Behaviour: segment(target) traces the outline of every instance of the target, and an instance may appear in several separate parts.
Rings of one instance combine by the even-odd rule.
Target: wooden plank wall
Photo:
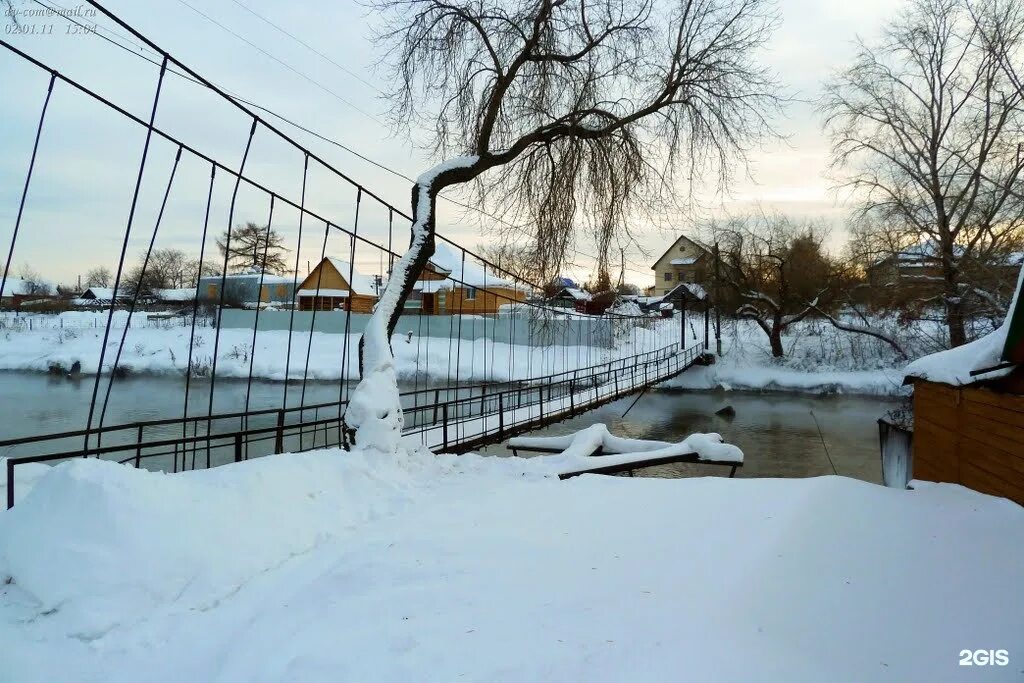
[[[958,388],[919,380],[914,383],[913,477],[917,479],[958,483],[979,491],[1009,498],[1024,505],[1024,395],[996,392],[984,387],[974,386]]]

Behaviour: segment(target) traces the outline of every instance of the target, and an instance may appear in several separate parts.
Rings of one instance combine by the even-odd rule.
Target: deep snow
[[[0,513],[0,571],[14,578],[0,589],[0,672],[10,681],[495,681],[885,681],[1020,680],[1024,641],[1024,508],[952,485],[924,485],[916,491],[894,490],[839,477],[796,480],[703,478],[674,480],[586,476],[563,482],[553,479],[544,459],[433,456],[417,453],[390,456],[324,451],[264,458],[204,471],[167,476],[94,460],[75,460],[53,468],[12,511]],[[961,648],[1007,648],[1011,666],[966,670],[956,665]]]

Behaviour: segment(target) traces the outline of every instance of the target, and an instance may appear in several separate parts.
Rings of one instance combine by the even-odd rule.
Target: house
[[[200,278],[197,294],[200,300],[208,304],[217,305],[222,301],[225,307],[245,308],[260,305],[292,306],[294,302],[295,278],[254,271],[242,273],[210,276]],[[221,290],[222,282],[224,287],[223,300]]]
[[[655,272],[655,284],[651,296],[658,296],[666,294],[681,282],[706,284],[712,272],[713,255],[708,248],[681,234],[651,267]]]
[[[911,465],[912,479],[959,483],[979,491],[1009,498],[1024,505],[1024,298],[1021,291],[1024,284],[1023,267],[1019,273],[1013,303],[1003,324],[989,335],[959,347],[924,357],[907,366],[905,382],[914,385]]]
[[[555,308],[562,308],[572,310],[579,312],[585,312],[587,302],[591,301],[592,297],[590,293],[578,288],[565,286],[557,293],[553,296],[546,299],[543,303],[547,306]]]
[[[868,281],[874,291],[890,291],[886,303],[904,304],[916,300],[924,300],[942,293],[944,285],[944,274],[938,244],[932,240],[927,240],[877,260],[865,268]],[[966,257],[964,247],[954,244],[954,255],[970,281],[988,291],[1011,291],[1019,268],[1024,262],[1024,252],[1010,252],[992,255],[984,264],[976,258]]]
[[[156,303],[170,305],[174,305],[195,302],[197,292],[196,288],[156,288],[149,291],[152,298]]]
[[[321,261],[299,285],[297,292],[299,310],[318,310],[322,311],[341,310],[363,313],[371,313],[378,299],[378,294],[371,277],[360,273],[349,262],[328,256]]]
[[[440,243],[435,246],[435,252],[414,285],[411,300],[420,302],[419,311],[423,314],[496,314],[503,305],[525,301],[530,288],[514,281],[500,277],[485,267],[474,262],[471,256],[464,257],[446,245]]]
[[[408,297],[405,306],[406,312],[427,315],[436,315],[448,312],[446,307],[447,297],[451,290],[452,284],[448,279],[450,272],[430,259],[413,286],[413,290]]]
[[[43,282],[36,282],[14,277],[7,277],[3,284],[3,290],[0,294],[0,307],[16,309],[20,308],[22,304],[57,298],[54,294],[55,289],[51,284]]]
[[[110,306],[112,302],[117,305],[129,303],[132,299],[132,293],[119,288],[115,296],[113,288],[93,287],[89,287],[76,299],[72,300],[73,305],[103,307]]]

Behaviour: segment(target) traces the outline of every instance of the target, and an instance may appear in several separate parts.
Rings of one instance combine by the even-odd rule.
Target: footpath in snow
[[[894,490],[839,477],[791,480],[655,479],[585,476],[560,483],[549,459],[434,456],[420,451],[395,457],[323,451],[265,458],[203,471],[166,476],[90,459],[70,461],[36,477],[32,491],[0,516],[0,596],[0,679],[15,681],[168,681],[669,681],[1020,681],[1024,649],[1024,508],[952,485],[927,485],[915,491]],[[957,665],[960,649],[1008,649],[1011,665],[967,671]]]

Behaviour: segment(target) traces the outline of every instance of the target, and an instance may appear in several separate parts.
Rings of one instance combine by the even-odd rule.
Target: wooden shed
[[[914,420],[912,455],[912,479],[957,483],[982,492],[1005,497],[1024,505],[1024,303],[1021,296],[1022,271],[1010,312],[1002,326],[990,334],[969,344],[919,359],[908,366],[906,380],[914,386],[913,406]]]
[[[300,284],[297,293],[300,310],[318,310],[322,311],[343,310],[361,313],[371,313],[378,299],[372,278],[356,271],[350,263],[331,257],[325,257]]]

